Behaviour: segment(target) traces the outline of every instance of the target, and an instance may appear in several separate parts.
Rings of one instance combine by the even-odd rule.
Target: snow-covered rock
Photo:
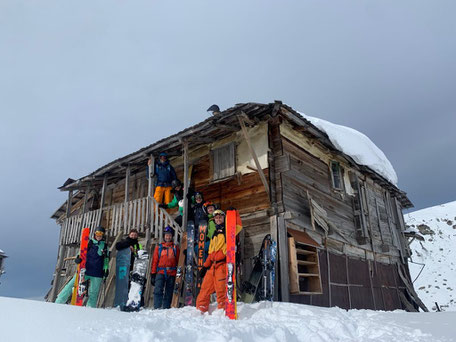
[[[414,283],[414,287],[420,297],[429,308],[436,310],[435,301],[444,311],[456,311],[456,201],[425,209],[403,215],[409,230],[413,230],[425,238],[423,242],[416,239],[411,243],[412,257],[412,263],[409,263],[412,280],[416,279]]]
[[[348,155],[357,163],[368,167],[384,177],[397,187],[398,181],[398,177],[391,163],[380,149],[364,134],[354,129],[344,126],[332,123],[325,120],[307,115],[300,112],[303,117],[309,121],[319,129],[327,134],[333,145],[339,150]]]
[[[453,341],[456,334],[456,312],[432,313],[408,313],[403,311],[385,312],[362,310],[352,310],[348,311],[337,308],[322,308],[304,305],[285,303],[261,303],[246,305],[239,303],[239,320],[233,321],[226,318],[220,309],[210,314],[201,315],[194,307],[164,310],[144,310],[138,313],[127,313],[112,309],[96,309],[0,297],[0,341],[31,341],[38,342],[63,341],[67,342],[76,341],[142,342],[153,341],[200,341],[204,342],[245,341],[254,342],[285,341],[289,342],[298,341],[324,342],[329,341],[381,341],[385,342],[398,341],[415,341],[420,342]]]

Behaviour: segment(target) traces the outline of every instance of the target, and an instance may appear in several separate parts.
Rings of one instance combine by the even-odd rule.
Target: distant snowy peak
[[[330,140],[337,149],[348,155],[357,163],[368,167],[384,177],[393,184],[397,186],[398,182],[398,177],[391,163],[380,149],[364,134],[354,129],[344,126],[335,124],[322,119],[313,117],[300,112],[303,117],[309,121],[319,129],[327,134]]]
[[[419,233],[425,239],[422,241],[416,239],[412,241],[410,245],[412,252],[412,263],[409,263],[412,279],[416,279],[414,286],[420,297],[428,307],[437,310],[434,303],[437,302],[444,311],[456,311],[456,290],[455,286],[456,282],[456,201],[424,209],[404,215],[405,220],[408,227],[407,230]]]

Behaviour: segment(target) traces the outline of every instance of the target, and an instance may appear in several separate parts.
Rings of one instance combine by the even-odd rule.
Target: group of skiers
[[[204,262],[203,266],[199,272],[199,277],[203,279],[199,294],[196,300],[196,307],[202,312],[207,312],[211,296],[215,291],[219,308],[224,308],[226,297],[226,260],[225,213],[212,202],[204,202],[203,194],[199,192],[194,192],[188,189],[188,220],[194,222],[197,228],[202,221],[208,222],[205,245]],[[153,256],[151,270],[151,283],[154,287],[154,309],[170,308],[172,299],[180,251],[179,246],[173,243],[174,230],[168,226],[163,231],[163,242],[156,246]],[[109,253],[105,239],[105,228],[99,227],[94,230],[93,238],[89,240],[86,263],[85,278],[88,282],[88,297],[87,306],[96,307],[100,286],[108,274]],[[154,173],[156,178],[154,198],[164,209],[179,207],[179,214],[174,220],[182,226],[184,190],[182,183],[178,180],[174,169],[169,162],[166,153],[160,153],[158,162],[154,162]],[[130,270],[132,269],[136,255],[143,247],[138,241],[138,233],[137,229],[132,229],[126,238],[117,243],[115,247],[118,251],[129,247],[131,251],[131,261]],[[75,278],[73,278],[58,295],[55,303],[65,303],[70,299]],[[82,260],[77,256],[74,262],[78,263]],[[153,161],[149,159],[148,168],[152,165]],[[199,230],[195,229],[195,241]],[[237,235],[241,228],[235,231]]]

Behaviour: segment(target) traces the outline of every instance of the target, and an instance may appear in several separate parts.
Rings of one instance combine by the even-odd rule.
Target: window
[[[341,168],[339,163],[335,161],[331,161],[330,165],[332,184],[333,188],[337,190],[343,190],[343,182]]]
[[[212,150],[212,159],[213,181],[223,179],[235,175],[235,146],[234,142],[229,144]]]

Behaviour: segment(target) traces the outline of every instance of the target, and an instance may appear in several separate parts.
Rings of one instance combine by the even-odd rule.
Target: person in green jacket
[[[216,209],[216,205],[212,202],[210,201],[206,201],[208,202],[205,202],[203,207],[206,214],[208,218],[208,228],[207,237],[212,240],[212,237],[215,231],[216,227],[216,225],[214,221],[214,216],[213,214]]]
[[[181,181],[177,179],[172,182],[172,186],[174,195],[173,200],[167,204],[160,204],[159,207],[165,209],[179,207],[179,215],[174,219],[181,227],[182,221],[184,205],[184,190]],[[187,196],[188,202],[187,206],[188,210],[187,209],[188,217],[188,221],[193,221],[194,218],[193,215],[192,205],[194,201],[194,191],[189,189]]]

